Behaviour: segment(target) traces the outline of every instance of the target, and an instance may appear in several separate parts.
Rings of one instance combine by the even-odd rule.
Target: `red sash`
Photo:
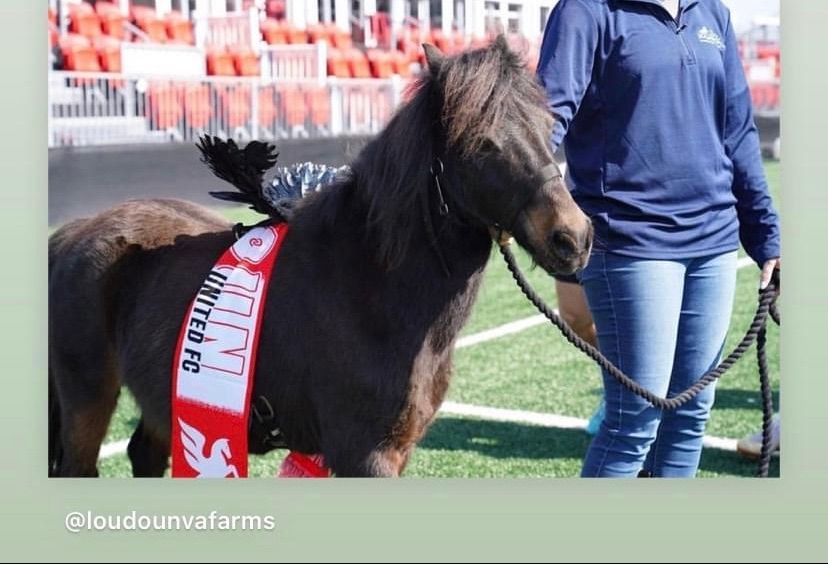
[[[190,307],[182,325],[174,357],[172,396],[172,477],[246,477],[248,473],[248,420],[259,333],[268,284],[279,251],[288,230],[287,223],[252,229],[222,255],[205,280]]]

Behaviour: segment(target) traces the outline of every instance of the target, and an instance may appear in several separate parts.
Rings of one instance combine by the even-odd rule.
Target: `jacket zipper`
[[[687,64],[692,65],[696,64],[696,60],[694,54],[689,47],[684,37],[683,31],[687,28],[686,24],[677,24],[674,22],[672,23],[674,30],[680,41],[682,46]]]
[[[660,10],[668,15],[669,23],[668,25],[677,37],[682,46],[683,56],[683,61],[688,65],[696,65],[696,59],[694,54],[687,43],[684,38],[683,31],[687,28],[686,24],[681,23],[683,12],[683,8],[680,8],[676,19],[662,6],[653,6],[654,9]]]

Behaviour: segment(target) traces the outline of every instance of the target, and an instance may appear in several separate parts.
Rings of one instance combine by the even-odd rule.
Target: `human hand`
[[[777,257],[769,260],[765,262],[762,268],[760,279],[760,290],[764,290],[770,282],[774,271],[781,269],[781,258]]]

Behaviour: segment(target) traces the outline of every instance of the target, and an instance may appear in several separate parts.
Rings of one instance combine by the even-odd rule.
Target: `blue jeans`
[[[719,362],[731,316],[736,276],[737,252],[683,260],[640,259],[596,250],[580,278],[596,325],[600,351],[623,371],[647,389],[662,397],[685,389]],[[662,411],[627,390],[608,374],[603,374],[607,413],[588,450],[582,471],[583,477],[635,477],[642,469],[657,477],[694,477],[699,463],[705,426],[715,397],[713,385],[677,410]]]

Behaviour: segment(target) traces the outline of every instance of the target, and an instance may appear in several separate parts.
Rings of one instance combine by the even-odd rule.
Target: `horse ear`
[[[423,48],[430,73],[434,76],[437,76],[445,59],[445,55],[435,46],[430,44],[423,44]]]

